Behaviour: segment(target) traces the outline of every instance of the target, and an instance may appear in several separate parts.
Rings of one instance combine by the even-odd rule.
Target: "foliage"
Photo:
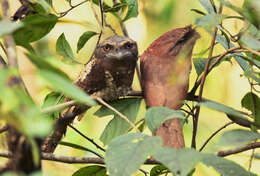
[[[246,120],[251,126],[246,130],[241,127],[227,131],[220,136],[219,145],[238,147],[253,143],[260,139],[260,135],[258,131],[260,127],[260,100],[259,96],[260,74],[260,13],[260,7],[259,0],[245,0],[242,7],[238,7],[226,0],[215,1],[211,0],[197,0],[205,10],[197,9],[191,11],[200,15],[195,22],[196,26],[201,27],[211,35],[214,35],[214,30],[218,31],[214,37],[213,45],[208,48],[204,48],[192,59],[198,78],[192,87],[191,98],[186,100],[193,106],[188,110],[172,110],[165,107],[155,107],[147,108],[145,115],[141,118],[142,124],[138,127],[149,128],[149,132],[134,133],[130,124],[114,111],[104,106],[96,111],[95,115],[102,119],[112,115],[113,119],[108,122],[100,137],[103,146],[107,146],[103,166],[97,165],[86,165],[75,172],[73,176],[89,175],[102,176],[130,176],[139,170],[141,166],[152,160],[154,165],[149,174],[153,176],[162,175],[169,173],[182,176],[191,175],[196,172],[196,166],[200,163],[213,168],[220,174],[225,176],[242,175],[255,175],[242,167],[238,162],[219,157],[212,153],[204,153],[191,148],[173,149],[162,146],[162,139],[157,136],[151,136],[162,123],[169,119],[175,118],[186,119],[186,121],[194,121],[194,112],[200,107],[206,107],[220,112],[228,116],[234,117],[232,121],[240,125],[239,120]],[[70,9],[62,13],[55,13],[55,3],[50,0],[31,0],[29,4],[32,13],[25,15],[24,19],[18,22],[12,22],[0,21],[0,35],[3,37],[9,34],[13,36],[15,44],[25,48],[27,57],[36,67],[37,74],[48,86],[50,93],[46,96],[41,110],[24,87],[21,77],[17,69],[12,67],[0,68],[0,92],[9,99],[0,96],[0,118],[6,123],[13,126],[33,144],[36,137],[45,137],[51,132],[53,121],[58,118],[58,114],[62,112],[62,108],[54,108],[60,103],[64,103],[64,96],[89,106],[96,106],[97,104],[90,96],[74,85],[67,74],[46,60],[41,54],[35,52],[33,42],[37,43],[49,34],[67,13],[80,5],[72,5],[70,0],[66,2],[70,5]],[[247,78],[251,88],[249,92],[241,98],[241,106],[246,111],[241,111],[218,102],[195,95],[197,89],[196,84],[203,86],[199,81],[208,76],[212,69],[217,69],[224,61],[237,62],[243,71],[242,77]],[[94,7],[102,11],[101,15],[112,14],[122,25],[130,19],[139,16],[138,0],[121,0],[113,4],[97,0],[93,0]],[[130,122],[136,123],[139,119],[138,114],[141,107],[142,98],[131,98],[127,97],[108,103],[113,107],[126,116]],[[77,55],[73,51],[72,43],[66,39],[65,33],[70,31],[64,31],[56,41],[56,53],[63,56],[62,62],[72,61],[77,63]],[[99,41],[104,29],[100,29],[101,32],[87,30],[78,39],[76,49],[77,53],[82,50],[88,41],[98,35]],[[224,20],[231,19],[243,21],[244,25],[237,34],[233,35],[222,25]],[[85,146],[62,141],[60,144],[76,149],[94,153]],[[209,54],[216,44],[221,45],[225,51],[214,56]],[[222,14],[222,9],[231,8],[235,15]],[[165,18],[171,13],[166,6],[163,11],[168,14]],[[102,17],[100,24],[106,23],[106,19]],[[46,108],[54,109],[44,114]],[[11,59],[7,57],[6,62],[8,63]],[[171,5],[175,2],[167,3]],[[102,28],[107,27],[103,24]]]

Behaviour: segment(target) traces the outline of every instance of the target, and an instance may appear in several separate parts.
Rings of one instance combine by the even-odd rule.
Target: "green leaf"
[[[56,16],[52,14],[30,14],[24,19],[22,21],[24,25],[24,26],[15,31],[13,36],[17,45],[21,45],[22,46],[32,42],[36,41],[40,39],[46,35],[50,32],[57,22],[58,20],[57,16]]]
[[[221,157],[218,157],[214,155],[210,154],[203,154],[203,159],[202,161],[205,165],[210,166],[211,166],[217,170],[221,175],[226,176],[256,176],[256,174],[251,173],[246,170],[242,167],[234,162]]]
[[[186,176],[196,165],[196,164],[202,160],[202,155],[198,152],[192,149],[182,149],[176,150],[171,148],[165,147],[163,147],[154,154],[154,158],[163,164],[168,168],[169,168],[171,172],[175,175],[182,176]]]
[[[259,50],[260,48],[260,31],[253,26],[251,25],[248,30],[245,31],[242,36],[241,35],[240,41],[250,48],[255,50]]]
[[[114,115],[114,117],[108,124],[105,129],[102,133],[100,140],[106,145],[114,138],[127,132],[130,127],[129,123],[128,123],[123,119],[117,115],[117,114],[106,107],[103,106],[94,114],[100,117],[110,115]],[[130,121],[135,122],[140,105],[141,101],[141,99],[137,98],[124,98],[126,99],[122,99],[111,102],[110,105],[126,116]]]
[[[161,165],[156,165],[158,166],[153,167],[150,172],[150,176],[157,176],[162,175],[167,173],[171,173],[169,171],[165,166]]]
[[[239,129],[236,129],[232,130],[224,132],[220,138],[219,143],[220,145],[231,146],[229,145],[241,146],[257,139],[260,139],[260,134],[252,131]]]
[[[81,168],[74,173],[73,174],[72,176],[109,176],[106,173],[106,168],[102,166],[96,165],[90,165],[92,166],[88,166]]]
[[[245,115],[239,111],[232,108],[223,104],[217,103],[219,102],[209,101],[203,101],[197,104],[199,106],[204,106],[214,110],[222,112],[228,114],[232,115],[236,117],[243,118],[245,118]]]
[[[96,35],[97,35],[97,33],[92,31],[88,31],[84,33],[80,36],[80,37],[77,44],[77,52],[81,51],[79,50],[82,49],[87,41],[92,37]]]
[[[92,106],[96,105],[96,102],[89,96],[79,88],[74,85],[71,81],[65,78],[54,72],[47,70],[39,70],[39,74],[54,88],[58,91],[65,94],[78,101],[82,103],[84,103],[90,106]]]
[[[206,9],[208,13],[215,13],[215,11],[212,5],[209,0],[199,0],[200,4]]]
[[[159,150],[153,155],[155,159],[159,161],[172,171],[175,175],[181,176],[185,176],[191,172],[192,172],[193,168],[200,162],[204,163],[205,165],[214,167],[221,175],[226,176],[244,176],[255,175],[246,171],[244,168],[233,162],[223,158],[215,156],[216,155],[210,154],[204,154],[192,149],[185,148],[176,150],[176,149],[165,147],[164,147]]]
[[[128,8],[127,13],[123,20],[124,21],[125,21],[131,18],[139,16],[138,15],[138,1],[136,0],[124,0],[127,4]]]
[[[259,84],[260,84],[260,76],[256,71],[255,73],[251,67],[250,69],[249,69],[244,72],[244,76],[249,77],[247,78],[251,78]]]
[[[62,71],[58,69],[53,66],[43,58],[39,56],[32,54],[27,54],[27,56],[34,65],[39,69],[43,69],[51,71],[61,76],[66,79],[69,79],[69,77]]]
[[[203,73],[207,60],[207,58],[193,58],[193,62],[197,75],[199,76]],[[219,63],[215,65],[215,67],[219,65],[224,61],[230,61],[230,56],[232,55],[226,55]],[[216,58],[212,59],[211,58],[210,65],[212,65],[216,60]]]
[[[148,127],[152,132],[153,133],[155,133],[156,130],[159,126],[160,125],[166,121],[166,120],[174,118],[178,118],[185,119],[185,113],[184,113],[181,111],[177,110],[173,110],[166,107],[152,107],[148,109],[145,115],[145,120]]]
[[[196,19],[196,20],[195,24],[204,28],[207,30],[209,30],[214,27],[220,24],[223,18],[223,16],[219,14],[215,14],[215,13],[213,14],[208,14],[200,18]]]
[[[203,73],[205,65],[206,65],[207,59],[205,58],[195,58],[194,57],[193,62],[197,75],[199,76]]]
[[[35,3],[37,3],[41,5],[43,9],[47,12],[49,12],[51,8],[50,7],[49,3],[47,2],[45,1],[47,0],[30,0],[30,2]]]
[[[260,12],[259,14],[260,8],[260,1],[258,0],[245,0],[243,5],[244,15],[248,20],[249,21],[256,27],[259,29],[260,29]]]
[[[105,160],[106,166],[110,174],[114,176],[130,176],[139,169],[139,168],[149,156],[154,154],[162,145],[162,141],[160,137],[156,136],[149,136],[144,134],[138,133],[131,133],[119,137],[112,140],[108,147],[106,152],[106,156]]]
[[[23,27],[23,23],[19,23],[7,21],[8,22],[4,21],[0,21],[0,36],[11,33],[20,28]]]
[[[252,112],[253,117],[254,116],[256,124],[260,125],[260,98],[255,94],[251,92],[248,92],[243,98],[241,102],[242,107],[246,108],[247,109]]]
[[[64,102],[64,96],[61,95],[63,94],[56,92],[52,92],[50,93],[45,97],[44,102],[42,106],[42,109],[56,105],[60,103]],[[57,112],[54,112],[49,115],[51,119],[55,120],[58,119],[59,115],[59,114],[58,110]]]
[[[73,60],[74,61],[75,61],[75,57],[71,48],[65,37],[64,33],[62,33],[58,39],[56,43],[56,52],[66,58],[69,58]]]
[[[28,136],[35,137],[45,137],[50,133],[52,129],[53,121],[49,118],[48,118],[40,112],[38,108],[37,109],[36,105],[29,107],[28,107],[26,111],[23,115],[24,119],[23,118],[19,125],[22,127],[22,132]]]
[[[228,1],[224,0],[221,0],[222,3],[226,6],[237,12],[239,14],[245,18],[252,24],[259,29],[260,22],[259,18],[260,16],[259,12],[260,6],[260,4],[258,0],[245,0],[243,6],[243,8],[238,8],[240,7],[235,6]]]

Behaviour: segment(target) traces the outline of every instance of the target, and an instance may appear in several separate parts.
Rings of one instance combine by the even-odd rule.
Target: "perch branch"
[[[75,164],[85,163],[85,164],[89,163],[90,164],[105,164],[104,159],[100,158],[92,157],[69,157],[65,156],[57,155],[50,153],[41,153],[41,159],[44,160],[55,161],[64,163]],[[0,150],[0,155],[1,157],[10,158],[12,157],[12,154],[8,151],[6,151]],[[155,160],[149,159],[147,159],[144,164],[149,165],[161,164],[161,163]]]

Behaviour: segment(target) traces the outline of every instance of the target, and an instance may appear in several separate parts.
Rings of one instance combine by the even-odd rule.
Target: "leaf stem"
[[[234,124],[234,122],[230,122],[226,124],[213,133],[205,142],[199,150],[201,152],[212,138],[216,135],[222,130],[232,124]]]

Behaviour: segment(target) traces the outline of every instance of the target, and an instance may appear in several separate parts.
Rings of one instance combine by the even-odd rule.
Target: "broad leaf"
[[[77,52],[79,52],[84,46],[87,41],[92,37],[96,35],[97,35],[97,33],[92,31],[88,31],[84,33],[80,36],[80,37],[77,44]]]
[[[249,21],[256,27],[259,29],[260,29],[260,12],[259,14],[260,8],[260,1],[258,0],[245,0],[243,5],[244,15],[248,20]]]
[[[20,28],[23,27],[23,24],[21,23],[12,22],[0,21],[0,36],[11,33]]]
[[[219,141],[219,144],[222,145],[230,146],[233,145],[237,146],[241,146],[248,143],[253,141],[257,139],[260,139],[260,134],[252,131],[239,129],[234,129],[236,130],[227,131],[224,133],[222,135]]]
[[[198,152],[192,149],[182,149],[176,150],[171,148],[165,147],[164,147],[159,150],[153,155],[155,159],[163,164],[175,175],[182,176],[186,176],[196,165],[198,163],[202,160],[202,155]]]
[[[110,174],[114,176],[130,176],[139,169],[139,168],[149,156],[153,155],[162,145],[162,141],[160,137],[154,137],[139,133],[131,133],[118,137],[111,141],[106,152],[106,156],[105,160],[106,166]]]
[[[39,56],[31,54],[27,54],[27,56],[34,65],[39,69],[43,69],[54,72],[55,73],[65,78],[65,79],[69,79],[69,77],[62,71],[58,69],[53,66],[43,58]]]
[[[69,58],[73,60],[74,61],[75,61],[75,57],[71,48],[68,42],[65,37],[64,33],[62,33],[58,39],[56,43],[56,52],[66,58]]]
[[[255,50],[259,50],[260,48],[260,31],[253,26],[251,25],[243,34],[240,39],[240,41],[250,48],[254,49]]]
[[[232,115],[236,117],[243,118],[245,118],[245,115],[239,111],[232,108],[223,104],[217,103],[219,102],[209,101],[203,101],[197,104],[199,106],[204,106],[214,110],[222,112],[228,114]]]
[[[208,30],[216,26],[221,23],[222,19],[223,19],[222,15],[217,14],[213,13],[215,14],[208,14],[196,20],[195,24],[197,24],[197,25],[202,27]]]
[[[103,106],[94,114],[100,117],[110,115],[114,115],[114,117],[108,124],[102,134],[100,138],[101,141],[106,145],[114,138],[127,132],[130,127],[129,123],[128,123],[117,114],[106,107]],[[130,121],[135,122],[140,105],[141,101],[141,99],[135,98],[128,98],[126,99],[122,99],[111,102],[110,105],[126,116]]]
[[[22,21],[24,25],[22,28],[20,28],[14,32],[14,38],[17,45],[21,45],[23,46],[27,44],[35,41],[40,39],[46,35],[50,32],[57,22],[58,20],[57,16],[50,14],[32,14],[30,15],[29,15],[24,19]]]
[[[199,0],[200,4],[206,9],[208,13],[215,13],[215,11],[212,5],[209,0]]]
[[[35,2],[41,5],[43,9],[47,12],[49,12],[51,8],[50,7],[49,3],[45,0],[29,0],[33,3],[35,3]]]
[[[253,117],[254,116],[256,124],[260,125],[260,99],[256,94],[249,92],[243,97],[243,98],[241,102],[242,107],[243,107],[247,109],[252,112]]]
[[[128,8],[127,13],[123,20],[124,21],[125,21],[131,18],[139,16],[138,15],[138,1],[136,0],[124,0],[127,4]]]
[[[39,74],[54,88],[58,91],[65,94],[78,101],[82,103],[84,103],[90,106],[96,105],[95,101],[89,96],[79,88],[74,85],[71,81],[65,78],[54,72],[47,70],[39,70]]]
[[[157,161],[159,161],[172,171],[176,176],[185,176],[190,173],[195,166],[200,162],[201,162],[208,166],[212,166],[214,168],[221,174],[224,176],[248,176],[255,175],[247,171],[244,168],[237,164],[224,158],[218,157],[212,154],[204,154],[197,151],[193,149],[183,148],[185,149],[179,149],[177,150],[172,148],[164,147],[159,150],[153,155]]]
[[[49,107],[54,106],[62,102],[64,102],[64,95],[63,97],[60,93],[56,92],[52,92],[50,93],[45,97],[44,102],[42,106],[42,109]],[[50,113],[49,116],[50,118],[54,120],[58,119],[59,114],[58,110],[57,112]]]
[[[221,157],[218,157],[214,155],[210,154],[203,154],[203,159],[202,161],[205,165],[210,166],[211,166],[221,174],[221,175],[226,176],[256,176],[256,174],[253,174],[249,172],[239,165],[234,162]]]
[[[148,127],[152,132],[153,133],[155,133],[156,129],[163,123],[167,120],[170,119],[174,118],[178,118],[185,119],[185,113],[184,113],[181,111],[177,110],[173,110],[166,107],[152,107],[148,109],[145,115],[145,120]]]
[[[106,173],[106,168],[102,166],[96,165],[91,165],[93,166],[88,166],[81,168],[74,173],[73,174],[72,176],[109,176]]]

